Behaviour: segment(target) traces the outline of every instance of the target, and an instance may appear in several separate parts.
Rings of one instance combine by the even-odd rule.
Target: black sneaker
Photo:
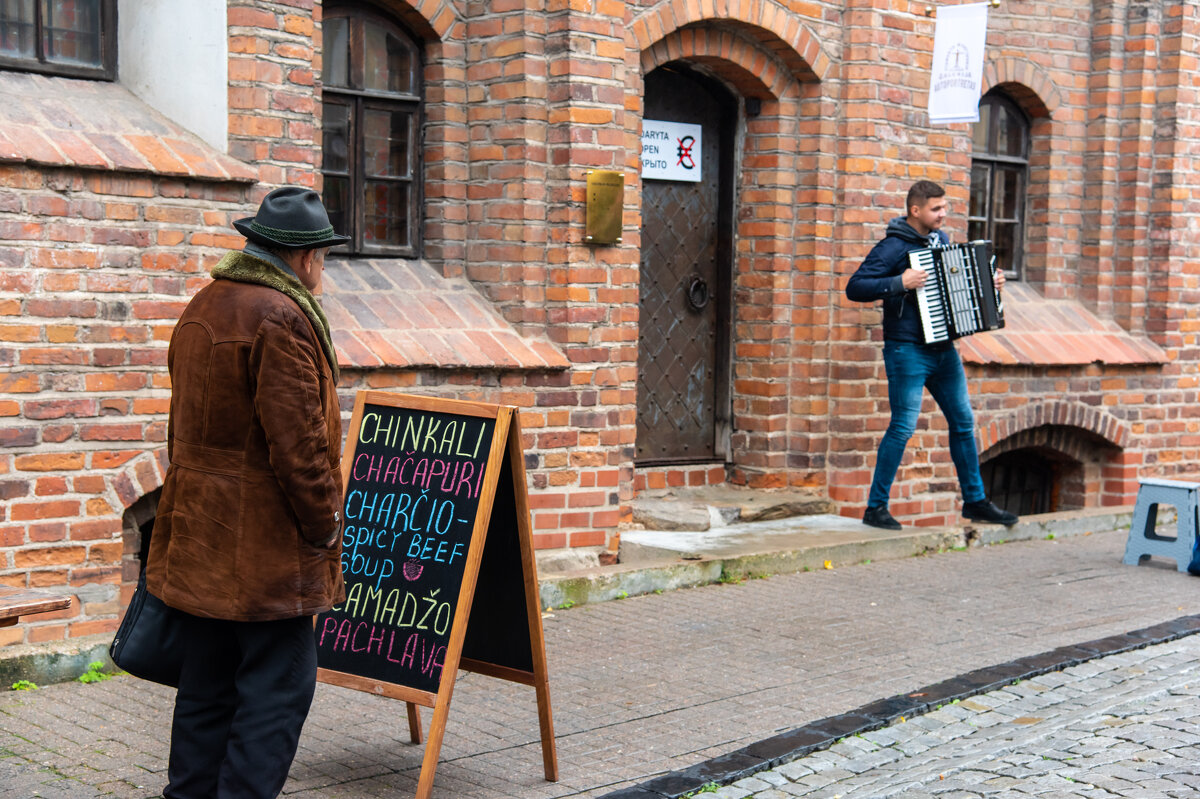
[[[870,526],[882,529],[891,530],[902,530],[901,524],[891,515],[886,506],[868,506],[864,512],[863,523]]]
[[[961,514],[968,519],[973,521],[1011,526],[1017,523],[1019,519],[1017,515],[1000,508],[987,499],[979,502],[972,502],[964,503]]]

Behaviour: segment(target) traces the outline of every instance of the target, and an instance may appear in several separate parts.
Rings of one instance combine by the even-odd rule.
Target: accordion
[[[926,281],[916,292],[925,344],[949,341],[979,332],[1001,328],[1004,324],[1002,300],[993,282],[993,258],[991,241],[978,240],[967,243],[915,250],[909,253],[910,268],[926,271]]]

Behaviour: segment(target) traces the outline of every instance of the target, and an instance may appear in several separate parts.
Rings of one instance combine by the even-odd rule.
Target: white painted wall
[[[228,58],[226,0],[119,0],[118,7],[118,81],[148,104],[222,152],[228,152]]]

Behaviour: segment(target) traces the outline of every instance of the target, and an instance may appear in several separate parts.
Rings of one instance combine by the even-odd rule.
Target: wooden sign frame
[[[325,668],[318,668],[318,681],[406,701],[412,743],[422,743],[419,706],[433,709],[416,795],[417,799],[430,798],[457,673],[461,669],[530,686],[535,688],[545,779],[557,782],[558,773],[540,603],[529,510],[519,418],[513,407],[368,390],[359,390],[356,397],[343,455],[343,503],[347,495],[364,413],[368,405],[447,414],[496,420],[448,641],[436,692]],[[463,657],[463,649],[468,637],[472,606],[482,568],[491,581],[510,582],[483,558],[489,530],[501,517],[514,523],[517,541],[503,541],[495,537],[507,531],[499,524],[493,536],[493,547],[518,546],[525,617],[514,622],[527,626],[531,668],[519,668],[482,658]],[[494,502],[502,472],[511,473],[511,507],[500,507]],[[511,561],[517,553],[505,552]],[[502,494],[510,496],[506,486]],[[516,589],[511,583],[505,589]]]

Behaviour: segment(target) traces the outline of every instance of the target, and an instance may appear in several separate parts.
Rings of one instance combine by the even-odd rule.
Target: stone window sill
[[[215,149],[147,105],[119,84],[0,70],[0,163],[14,163],[108,171],[140,173],[199,180],[250,183],[258,181],[255,169]]]
[[[1031,286],[1010,282],[1004,290],[1005,327],[999,330],[972,335],[959,340],[958,345],[961,358],[966,363],[982,365],[1081,365],[1095,363],[1115,365],[1160,365],[1169,359],[1163,349],[1146,337],[1128,333],[1114,322],[1102,320],[1078,302],[1067,300],[1049,300],[1042,297]]]
[[[423,261],[402,259],[330,258],[326,261],[321,302],[329,320],[340,364],[345,368],[362,369],[514,370],[518,371],[565,370],[571,365],[565,355],[547,339],[520,336],[466,278],[446,279]]]

